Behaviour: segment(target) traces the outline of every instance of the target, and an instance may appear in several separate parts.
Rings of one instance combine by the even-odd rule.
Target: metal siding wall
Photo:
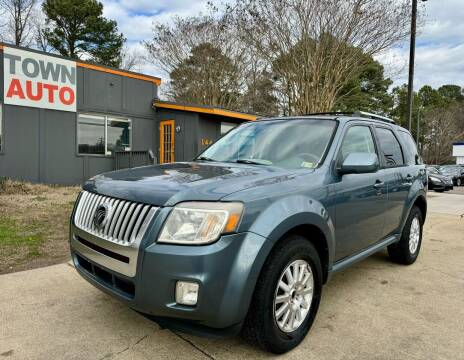
[[[155,119],[155,112],[152,107],[152,101],[157,92],[157,86],[150,82],[97,71],[85,68],[78,68],[78,79],[83,81],[77,83],[78,94],[82,96],[83,101],[78,103],[78,112],[85,112],[107,114],[130,118],[132,122],[132,150],[146,150],[150,149],[156,154],[156,148],[151,135],[156,131],[157,127]],[[84,156],[83,161],[83,181],[99,173],[114,170],[114,157],[106,157]]]
[[[141,118],[137,118],[131,117],[132,123],[132,137],[133,139],[132,150],[137,151],[142,151],[151,149],[155,153],[157,148],[154,146],[152,134],[157,130],[157,125],[155,120]]]
[[[175,161],[178,162],[191,160],[197,155],[197,143],[198,119],[198,115],[199,114],[175,110],[159,109],[157,111],[157,125],[155,135],[156,150],[155,154],[159,160],[159,150],[160,146],[159,141],[159,129],[160,121],[167,120],[174,120],[175,124],[174,127],[180,126],[181,129],[179,133],[175,132]]]
[[[110,157],[77,156],[76,113],[3,105],[3,130],[5,142],[4,153],[0,153],[0,175],[35,182],[66,184],[79,184],[96,174],[113,170],[114,159]],[[134,150],[151,150],[157,155],[153,134],[158,134],[158,124],[155,118],[156,114],[150,105],[157,94],[157,86],[153,83],[79,67],[77,73],[77,112],[90,112],[128,117],[132,120],[132,146]],[[3,71],[0,71],[0,99],[3,103]],[[0,69],[3,69],[3,55],[0,51]]]
[[[78,72],[84,72],[83,83],[77,83],[78,94],[82,94],[83,103],[79,104],[78,111],[84,110],[89,111],[106,112],[107,108],[107,94],[106,96],[107,86],[106,81],[107,77],[106,73],[82,68],[78,68]],[[78,91],[81,87],[82,91]]]
[[[74,184],[80,184],[84,179],[84,167],[83,169],[84,158],[76,156],[76,114],[55,111],[51,110],[41,109],[40,124],[40,150],[41,154],[40,163],[40,181],[47,183]]]
[[[139,80],[127,77],[123,79],[124,101],[124,109],[129,113],[142,117],[148,117],[153,120],[155,116],[155,111],[152,106],[152,102],[157,95],[157,86],[151,82]]]
[[[3,98],[4,100],[3,93],[3,85],[4,81],[3,66],[3,51],[0,50],[0,102],[3,103]]]
[[[133,117],[142,117],[154,119],[155,113],[152,107],[152,102],[157,94],[157,86],[151,82],[102,72],[90,69],[79,67],[77,88],[78,98],[78,111],[99,112],[120,115],[130,115]]]
[[[4,148],[4,153],[0,155],[0,177],[5,176],[35,182],[39,182],[39,164],[40,160],[39,153],[39,115],[40,109],[21,107],[9,105],[3,105],[3,115]]]
[[[212,119],[206,116],[200,115],[199,125],[198,140],[198,146],[199,146],[198,150],[199,152],[203,150],[209,146],[207,145],[202,145],[201,140],[204,139],[215,141],[219,138],[220,134],[220,129],[221,119]]]

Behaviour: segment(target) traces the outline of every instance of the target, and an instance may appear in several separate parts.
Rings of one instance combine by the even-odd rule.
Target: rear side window
[[[400,144],[394,134],[392,130],[386,128],[380,127],[376,127],[376,131],[377,133],[380,146],[380,149],[387,167],[391,167],[400,166],[404,164],[403,153]]]
[[[405,131],[400,130],[398,133],[401,141],[402,141],[406,159],[406,163],[409,165],[413,165],[420,164],[420,158],[418,155],[416,144],[411,135],[411,134]]]
[[[344,138],[341,148],[341,161],[343,162],[350,153],[376,153],[374,142],[370,128],[366,126],[351,126],[348,130]]]

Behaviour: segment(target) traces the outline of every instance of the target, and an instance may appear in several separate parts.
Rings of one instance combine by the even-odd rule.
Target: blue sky
[[[451,83],[464,87],[464,0],[429,0],[421,5],[423,15],[423,25],[419,31],[417,43],[415,88],[417,89],[426,83],[435,87]],[[105,16],[117,21],[120,29],[128,40],[128,47],[144,51],[139,41],[149,39],[152,33],[151,29],[153,21],[169,23],[173,15],[185,16],[197,14],[207,9],[207,0],[103,0]],[[393,79],[395,85],[407,82],[409,43],[404,43],[377,56],[377,59],[385,65],[387,75]],[[166,76],[148,64],[137,70],[159,76],[164,77]],[[221,1],[212,1],[218,3]]]

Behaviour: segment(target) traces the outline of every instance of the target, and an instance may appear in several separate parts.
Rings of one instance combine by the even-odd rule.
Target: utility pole
[[[419,146],[419,142],[420,126],[421,109],[421,107],[420,106],[418,112],[417,125],[416,142],[417,146]]]
[[[413,99],[414,95],[413,90],[414,71],[415,55],[416,32],[417,14],[418,0],[412,0],[411,30],[410,39],[410,46],[409,67],[408,90],[407,116],[408,124],[408,128],[411,132],[412,126],[413,104]],[[422,2],[426,2],[428,0],[422,0]]]
[[[417,0],[412,0],[412,12],[411,23],[410,46],[409,67],[408,90],[408,101],[407,105],[408,113],[408,128],[410,132],[412,128],[413,99],[413,83],[414,73],[415,51],[416,32],[417,12]]]

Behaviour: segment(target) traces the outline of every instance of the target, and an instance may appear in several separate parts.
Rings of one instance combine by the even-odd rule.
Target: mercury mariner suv
[[[193,161],[135,168],[98,175],[86,182],[73,210],[70,232],[71,254],[77,271],[90,283],[165,327],[202,334],[227,335],[241,332],[246,338],[270,352],[283,353],[297,346],[308,332],[316,316],[323,286],[333,274],[386,247],[392,261],[402,264],[413,264],[420,252],[423,225],[427,209],[426,196],[427,176],[410,133],[389,119],[366,113],[349,114],[315,114],[301,117],[264,119],[243,124],[233,129],[203,152]]]

